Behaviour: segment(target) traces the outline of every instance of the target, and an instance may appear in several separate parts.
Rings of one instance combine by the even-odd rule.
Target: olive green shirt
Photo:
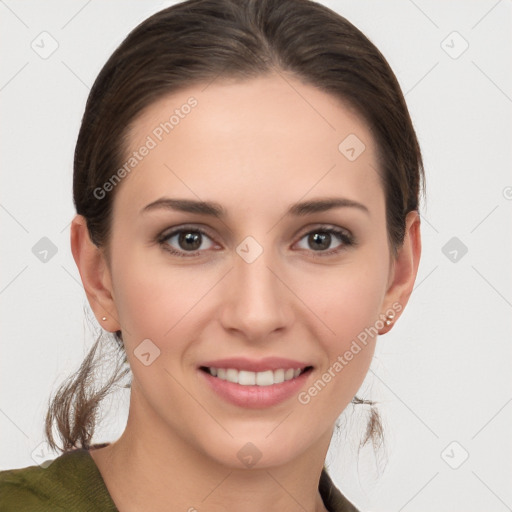
[[[45,467],[33,466],[0,472],[0,512],[100,512],[118,512],[98,469],[88,450],[76,449],[62,454]],[[319,483],[319,492],[329,512],[359,512],[356,508],[346,499],[334,485],[324,468]]]

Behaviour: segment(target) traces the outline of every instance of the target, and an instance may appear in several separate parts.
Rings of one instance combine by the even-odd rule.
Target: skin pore
[[[119,440],[91,453],[120,512],[208,510],[281,511],[325,511],[317,487],[336,419],[358,391],[368,370],[375,347],[376,336],[306,405],[295,396],[268,408],[245,408],[227,402],[209,387],[199,366],[206,361],[234,357],[256,360],[272,356],[297,360],[313,367],[300,391],[308,390],[350,346],[359,333],[376,322],[395,303],[405,308],[414,283],[421,249],[418,214],[408,213],[406,239],[395,260],[391,254],[386,230],[385,199],[378,168],[375,143],[362,119],[332,96],[297,80],[275,74],[244,81],[219,80],[174,93],[150,106],[134,124],[129,137],[130,152],[139,148],[160,123],[193,96],[198,102],[116,188],[108,259],[89,239],[83,217],[77,215],[72,223],[71,247],[91,306],[102,327],[111,332],[121,329],[133,376],[128,423]],[[353,162],[338,150],[339,143],[354,133],[366,147]],[[149,366],[142,364],[133,351],[148,338],[161,352]],[[235,250],[250,235],[264,251],[249,264]],[[248,469],[236,454],[249,442],[262,454],[255,466]],[[190,201],[212,203],[222,214],[193,206]],[[147,205],[164,198],[180,201],[144,210]],[[324,204],[342,199],[341,205]]]

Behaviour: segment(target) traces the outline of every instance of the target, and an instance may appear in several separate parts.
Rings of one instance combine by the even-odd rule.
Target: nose
[[[229,274],[228,278],[224,284],[226,290],[222,307],[220,318],[223,328],[248,340],[256,342],[264,340],[277,333],[282,333],[292,325],[294,316],[293,311],[292,298],[287,290],[276,276],[274,269],[275,262],[271,262],[264,252],[256,261],[249,263],[236,255],[233,269]]]

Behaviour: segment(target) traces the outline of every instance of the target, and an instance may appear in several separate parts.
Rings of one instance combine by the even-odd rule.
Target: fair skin
[[[119,440],[91,453],[120,512],[140,511],[232,510],[257,511],[325,510],[317,487],[336,419],[357,392],[369,368],[377,337],[372,338],[307,405],[298,401],[298,393],[277,404],[253,409],[230,403],[206,385],[201,362],[237,356],[256,360],[271,356],[295,359],[311,365],[300,391],[308,390],[346,351],[365,327],[379,325],[381,335],[392,327],[375,323],[393,304],[406,305],[414,283],[420,255],[419,217],[414,211],[407,215],[406,238],[395,259],[387,240],[384,193],[379,175],[375,144],[366,125],[356,113],[330,95],[294,79],[273,75],[242,82],[220,80],[175,93],[150,106],[129,133],[131,150],[136,150],[168,114],[194,96],[199,103],[137,166],[116,188],[109,259],[90,241],[83,217],[76,216],[72,224],[71,247],[91,306],[100,324],[110,332],[121,329],[133,376],[128,424]],[[222,217],[163,208],[140,212],[145,206],[162,197],[218,203],[225,211]],[[189,232],[204,229],[199,248],[183,258],[165,250],[164,244],[185,255],[191,247],[181,245],[176,235],[159,244],[157,237],[185,224]],[[356,203],[298,215],[287,211],[298,202],[344,198]],[[337,148],[349,134],[355,134],[367,147],[352,163]],[[235,249],[249,235],[264,249],[256,260],[248,264]],[[133,352],[146,338],[159,348],[161,355],[146,367]],[[262,457],[248,469],[236,454],[250,441]],[[356,242],[351,246],[343,236],[325,234],[326,226],[349,234]],[[326,244],[320,251],[307,234],[319,232]]]

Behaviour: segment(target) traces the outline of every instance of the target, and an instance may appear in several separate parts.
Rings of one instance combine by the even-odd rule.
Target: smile
[[[259,409],[271,407],[293,399],[306,385],[313,373],[314,367],[307,362],[280,357],[267,357],[260,359],[241,357],[230,357],[201,362],[197,368],[200,380],[217,397],[238,407],[254,409]]]
[[[208,373],[212,376],[222,380],[243,386],[270,386],[289,381],[298,377],[312,368],[308,366],[303,368],[284,368],[254,372],[255,371],[240,370],[232,368],[200,367],[202,370]]]

